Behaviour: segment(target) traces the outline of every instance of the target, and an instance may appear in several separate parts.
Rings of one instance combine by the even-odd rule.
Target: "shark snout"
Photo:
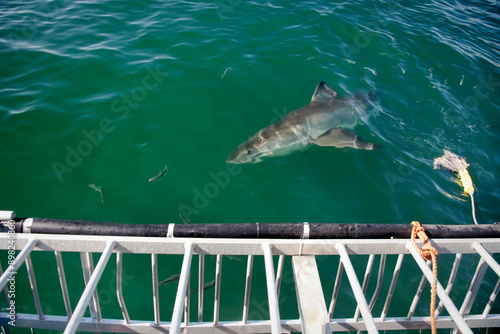
[[[242,164],[242,162],[236,160],[230,159],[228,158],[226,161],[226,163],[237,164]]]
[[[237,159],[239,153],[238,150],[234,150],[229,156],[226,161],[226,163],[240,164],[241,162],[238,160]]]

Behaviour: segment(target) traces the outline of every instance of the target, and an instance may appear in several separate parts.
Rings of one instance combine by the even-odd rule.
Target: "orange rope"
[[[437,286],[437,257],[438,253],[436,249],[432,246],[429,239],[425,233],[424,229],[417,220],[411,223],[413,226],[411,236],[411,241],[413,246],[418,253],[426,260],[432,260],[433,277],[433,281],[431,287],[431,309],[430,314],[431,320],[432,334],[436,334],[435,311],[436,298]],[[422,248],[421,246],[420,250],[416,244],[416,240],[417,236],[423,243]]]

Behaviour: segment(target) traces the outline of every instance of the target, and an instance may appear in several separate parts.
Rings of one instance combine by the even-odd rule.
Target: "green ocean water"
[[[156,1],[77,1],[55,0],[31,2],[7,1],[0,3],[0,210],[15,210],[18,216],[138,223],[180,223],[179,210],[193,223],[276,222],[407,223],[472,224],[470,201],[448,173],[433,170],[433,160],[447,148],[467,158],[475,189],[476,211],[479,224],[499,222],[500,110],[500,6],[496,1],[394,1],[304,2],[219,0],[212,2]],[[386,147],[372,151],[318,147],[250,165],[227,165],[225,161],[232,150],[259,130],[309,102],[317,84],[323,80],[341,96],[372,90],[373,74],[369,69],[376,71],[379,100],[375,111],[358,121],[356,132],[367,140]],[[35,253],[35,266],[46,313],[65,314],[62,299],[51,304],[51,295],[60,293],[53,259]],[[150,280],[149,258],[138,255],[125,259],[130,281]],[[244,282],[245,261],[223,259],[229,274],[242,279],[227,280],[226,291],[237,291]],[[84,289],[78,255],[68,253],[64,260],[74,289]],[[228,292],[222,299],[221,313],[235,318],[242,312],[230,306],[235,296]],[[140,304],[150,286],[138,284],[126,297],[133,304]],[[131,311],[137,319],[152,319],[152,302]],[[176,263],[160,265],[160,278],[177,273],[180,267],[180,258]],[[17,299],[27,303],[17,311],[33,311],[31,295],[28,290]],[[167,287],[162,298],[166,315],[176,289]],[[102,313],[120,317],[115,301],[110,296],[109,306]],[[159,181],[147,182],[167,166],[168,170]],[[336,267],[320,263],[320,270],[335,272]],[[90,187],[90,183],[102,188],[103,198]],[[290,301],[294,299],[292,288],[282,295]],[[105,275],[104,285],[113,280],[112,272]],[[288,313],[298,316],[292,302]],[[207,271],[214,270],[215,263],[207,263]],[[78,294],[71,301],[76,305]]]

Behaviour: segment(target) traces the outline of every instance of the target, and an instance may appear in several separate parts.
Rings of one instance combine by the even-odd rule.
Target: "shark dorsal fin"
[[[338,97],[338,93],[333,90],[329,87],[328,87],[326,83],[322,81],[322,82],[318,84],[314,93],[312,97],[311,101],[324,101],[332,99],[337,99]]]

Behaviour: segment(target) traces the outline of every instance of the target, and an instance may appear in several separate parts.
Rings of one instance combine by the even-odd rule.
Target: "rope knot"
[[[411,223],[413,227],[411,237],[412,243],[414,247],[424,259],[428,260],[432,260],[432,255],[437,256],[438,254],[437,250],[432,246],[428,237],[425,232],[424,228],[420,224],[417,220]],[[419,249],[415,242],[417,237],[421,240],[423,244],[421,248]]]
[[[431,321],[432,333],[435,334],[436,332],[435,315],[435,307],[437,287],[437,258],[438,252],[432,245],[428,237],[425,233],[425,231],[418,221],[414,221],[410,224],[412,224],[411,242],[416,251],[426,260],[432,261],[433,275],[433,281],[431,285]],[[417,237],[421,240],[423,244],[421,248],[416,245],[416,239]]]

